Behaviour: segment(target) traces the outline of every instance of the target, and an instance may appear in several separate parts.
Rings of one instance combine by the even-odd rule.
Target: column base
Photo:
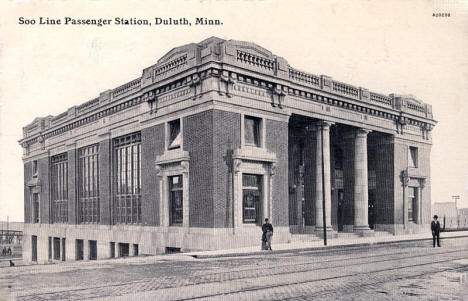
[[[370,237],[375,236],[375,234],[374,230],[370,229],[369,226],[354,226],[353,232],[358,235],[362,237]]]
[[[327,237],[328,238],[333,239],[338,237],[338,233],[331,227],[327,227],[326,231]],[[316,227],[314,233],[316,235],[322,238],[323,238],[324,234],[324,230],[323,227]]]

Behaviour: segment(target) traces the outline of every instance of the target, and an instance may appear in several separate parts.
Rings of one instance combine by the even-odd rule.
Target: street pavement
[[[442,239],[442,248],[432,248],[432,242],[425,240],[397,242],[389,244],[359,245],[328,249],[303,249],[278,252],[248,253],[242,256],[238,254],[234,257],[195,258],[181,254],[120,259],[89,262],[69,262],[58,264],[9,267],[0,267],[0,300],[205,300],[408,300],[468,300],[468,237]]]

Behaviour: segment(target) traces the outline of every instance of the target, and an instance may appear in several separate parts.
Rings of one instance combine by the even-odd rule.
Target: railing
[[[333,91],[349,96],[358,97],[359,93],[359,92],[358,88],[342,83],[334,81],[333,82]]]
[[[376,102],[387,105],[392,105],[392,101],[390,97],[380,94],[372,92],[370,92],[370,99],[371,101]]]
[[[318,86],[320,85],[320,77],[312,74],[306,73],[290,67],[289,70],[289,78],[296,81],[302,82],[313,85]]]
[[[56,116],[52,117],[50,121],[51,125],[56,123],[67,116],[68,113],[66,112],[64,112]]]
[[[154,76],[157,76],[167,72],[171,70],[177,69],[181,66],[187,63],[187,55],[184,55],[184,56],[177,58],[163,65],[162,65],[154,70]]]
[[[423,106],[415,104],[409,102],[408,101],[407,106],[409,109],[425,113],[425,108]]]
[[[262,68],[266,69],[270,71],[274,71],[275,66],[275,62],[272,60],[260,57],[243,51],[237,50],[237,60],[243,63]]]
[[[112,95],[115,97],[133,90],[139,89],[141,86],[141,78],[139,78],[120,86],[116,88],[112,91]]]
[[[80,105],[76,107],[77,111],[82,111],[86,109],[95,105],[99,104],[99,98],[94,98],[96,99],[91,100]]]

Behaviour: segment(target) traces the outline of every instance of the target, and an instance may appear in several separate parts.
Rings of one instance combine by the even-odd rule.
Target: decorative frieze
[[[187,95],[188,89],[180,90],[170,94],[166,93],[182,86],[189,87],[193,101],[202,96],[209,89],[217,90],[219,95],[231,97],[234,91],[244,92],[260,97],[270,97],[272,107],[283,108],[287,103],[287,97],[297,97],[319,103],[327,104],[327,112],[333,106],[363,115],[363,121],[368,120],[368,115],[394,121],[396,133],[403,134],[406,124],[417,126],[423,139],[429,140],[430,123],[417,118],[432,118],[432,108],[410,96],[391,95],[387,96],[333,80],[331,77],[323,75],[319,76],[294,69],[284,59],[275,56],[254,44],[246,45],[218,39],[216,43],[232,44],[232,60],[224,62],[229,70],[225,70],[223,65],[218,65],[218,60],[224,61],[226,59],[221,55],[209,63],[214,65],[206,68],[193,69],[193,73],[148,91],[142,91],[143,76],[111,90],[103,92],[101,96],[53,117],[40,118],[22,129],[27,145],[35,142],[31,138],[41,133],[46,139],[102,118],[143,102],[147,102],[150,114],[157,112],[158,103],[165,102]],[[163,78],[169,72],[181,71],[191,67],[196,67],[195,56],[189,58],[185,46],[180,49],[171,51],[170,61],[147,68],[144,75],[155,82],[155,77]],[[119,98],[127,97],[131,93],[143,94],[96,112],[99,106],[103,107]],[[240,74],[231,67],[247,67],[247,68],[264,75]],[[213,81],[214,85],[204,86],[204,80],[209,77],[214,77],[218,81]],[[335,95],[319,95],[322,91]],[[95,112],[85,117],[81,117],[91,111]],[[299,88],[295,84],[299,84],[303,87]],[[384,111],[387,109],[395,112]],[[278,69],[282,70],[280,75]]]

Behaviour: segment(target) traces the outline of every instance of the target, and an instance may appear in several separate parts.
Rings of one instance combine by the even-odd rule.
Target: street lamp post
[[[325,189],[324,168],[324,153],[323,148],[324,150],[323,139],[323,122],[321,125],[321,159],[322,179],[322,200],[323,220],[323,230],[324,244],[326,247],[327,243],[327,234],[326,227],[327,229],[326,220],[326,210],[325,205],[326,207],[325,194]]]

